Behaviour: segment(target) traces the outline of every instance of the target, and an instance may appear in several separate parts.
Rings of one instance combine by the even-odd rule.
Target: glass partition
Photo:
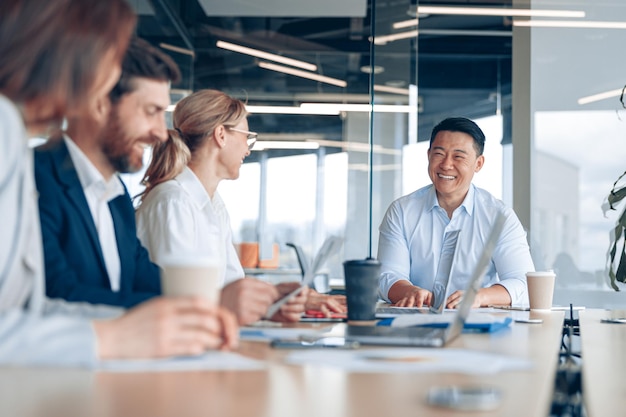
[[[592,0],[558,2],[559,7],[585,11],[585,19],[543,23],[545,27],[531,26],[529,34],[530,54],[532,136],[531,171],[531,226],[530,237],[537,269],[554,269],[557,275],[555,302],[566,305],[570,303],[591,307],[625,307],[626,299],[609,286],[607,254],[610,248],[611,236],[620,211],[614,211],[603,214],[602,206],[614,183],[626,168],[626,126],[619,100],[621,89],[626,83],[624,68],[626,60],[622,52],[626,34],[626,5],[621,2],[596,2]],[[622,246],[621,242],[617,248],[616,267],[619,260]],[[624,289],[623,283],[616,283],[617,288]],[[540,2],[534,2],[534,7],[541,8]],[[539,19],[533,19],[534,24],[541,24]]]
[[[217,88],[248,103],[250,130],[259,132],[259,139],[251,155],[244,161],[238,180],[222,182],[218,189],[228,207],[236,243],[260,242],[262,259],[273,257],[273,244],[280,246],[279,268],[292,269],[298,266],[295,253],[286,243],[299,244],[310,258],[329,233],[345,237],[344,247],[332,260],[328,270],[332,278],[342,279],[342,260],[376,256],[379,225],[390,202],[429,183],[426,154],[430,131],[435,124],[447,116],[467,116],[477,121],[487,134],[486,167],[476,178],[476,183],[512,205],[511,86],[511,26],[508,18],[419,12],[422,5],[414,0],[383,1],[377,0],[319,0],[314,8],[286,0],[274,0],[253,11],[240,0],[228,2],[205,0],[197,2],[166,2],[140,16],[139,35],[164,48],[184,66],[185,82],[173,88],[179,94],[203,88]],[[166,27],[157,33],[155,21]],[[177,13],[163,15],[164,8]],[[438,6],[455,5],[439,1]],[[135,183],[141,174],[128,180]]]

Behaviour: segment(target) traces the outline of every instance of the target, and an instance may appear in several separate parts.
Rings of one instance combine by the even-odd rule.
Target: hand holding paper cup
[[[163,296],[200,296],[205,298],[215,305],[219,305],[220,293],[220,266],[217,260],[211,258],[192,256],[172,256],[165,259],[162,263],[161,283]]]
[[[538,271],[536,272],[530,272],[526,273],[528,292],[530,307],[531,310],[550,310],[552,306],[555,279],[556,275],[553,271]]]

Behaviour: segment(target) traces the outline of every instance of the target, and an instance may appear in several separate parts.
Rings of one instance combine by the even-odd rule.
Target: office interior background
[[[417,1],[413,0],[130,0],[139,15],[138,35],[171,54],[183,71],[183,80],[172,88],[172,103],[197,89],[216,88],[245,101],[251,113],[248,119],[250,130],[259,132],[259,141],[242,166],[240,179],[220,184],[219,191],[229,208],[235,242],[260,242],[261,257],[272,257],[272,244],[279,244],[281,267],[298,267],[295,252],[284,243],[297,243],[311,256],[329,233],[345,237],[343,250],[332,257],[327,269],[332,279],[342,279],[342,260],[377,256],[378,227],[389,204],[395,199],[429,183],[426,154],[431,127],[447,116],[466,116],[476,121],[487,135],[485,168],[475,176],[475,182],[514,208],[526,231],[537,270],[553,269],[557,272],[556,304],[614,308],[626,306],[626,296],[608,287],[607,254],[619,210],[604,214],[601,207],[615,180],[626,170],[626,113],[618,99],[626,80],[626,4],[621,0],[446,0]],[[139,192],[141,173],[124,177],[132,195]],[[526,9],[539,15],[512,16],[510,9]]]

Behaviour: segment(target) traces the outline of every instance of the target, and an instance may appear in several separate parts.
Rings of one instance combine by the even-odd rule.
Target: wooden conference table
[[[585,310],[579,312],[581,338],[583,398],[588,417],[616,416],[624,415],[626,406],[626,387],[624,383],[626,376],[626,324],[601,323],[602,318],[626,318],[626,310]]]
[[[262,371],[212,371],[129,373],[114,373],[61,369],[0,369],[0,416],[53,417],[92,416],[97,417],[186,416],[330,417],[430,416],[493,416],[522,417],[547,416],[550,409],[564,317],[564,312],[531,313],[544,320],[542,324],[513,323],[511,328],[491,334],[463,334],[451,343],[450,347],[482,351],[530,359],[534,365],[530,370],[475,376],[451,373],[352,373],[334,368],[289,365],[282,362],[289,350],[276,350],[261,342],[244,342],[238,351],[243,355],[267,361],[268,366]],[[486,385],[500,388],[503,395],[502,402],[496,410],[488,412],[464,412],[432,407],[425,402],[429,387],[448,385]],[[517,316],[528,317],[529,312],[513,312]]]

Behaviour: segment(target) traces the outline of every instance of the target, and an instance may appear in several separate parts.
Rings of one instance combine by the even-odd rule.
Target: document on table
[[[240,339],[248,341],[270,341],[274,339],[298,339],[302,337],[311,338],[315,338],[316,336],[328,333],[335,325],[329,325],[329,326],[306,328],[263,326],[252,326],[240,328]]]
[[[300,351],[296,351],[287,356],[286,361],[291,364],[300,365],[311,365],[336,368],[350,372],[383,373],[394,373],[421,372],[425,373],[442,372],[457,373],[478,375],[483,374],[495,374],[499,372],[525,370],[532,368],[532,362],[528,360],[500,355],[486,352],[479,352],[460,349],[403,348],[401,349],[386,349],[334,350],[316,349]]]
[[[97,366],[97,370],[108,372],[154,372],[177,371],[220,370],[240,370],[244,371],[257,370],[261,370],[265,368],[265,364],[261,361],[253,359],[231,352],[214,351],[210,351],[198,356],[179,357],[149,360],[112,360],[100,361]]]

